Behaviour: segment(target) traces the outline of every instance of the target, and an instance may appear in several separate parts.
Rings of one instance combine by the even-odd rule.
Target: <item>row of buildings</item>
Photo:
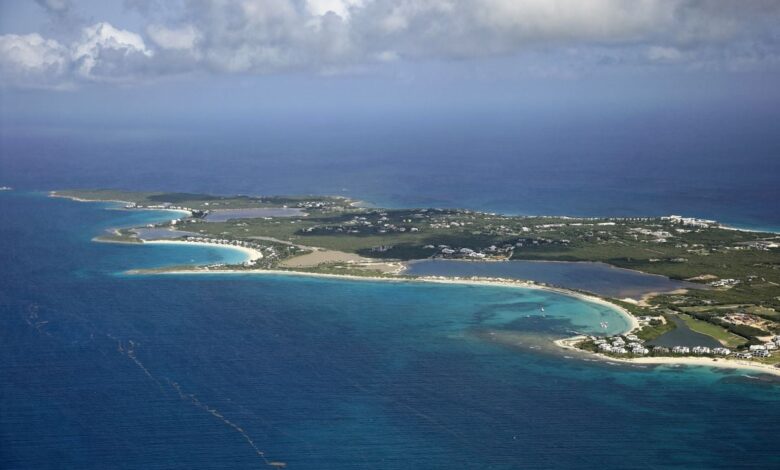
[[[642,340],[633,334],[622,335],[603,338],[590,337],[593,343],[600,352],[620,355],[631,354],[641,356],[649,354],[660,355],[667,355],[671,354],[682,355],[711,356],[731,356],[742,359],[769,357],[773,351],[780,349],[780,335],[775,336],[763,344],[750,345],[746,351],[734,351],[725,347],[716,347],[712,348],[704,346],[675,346],[671,347],[657,346],[650,348],[644,345]]]

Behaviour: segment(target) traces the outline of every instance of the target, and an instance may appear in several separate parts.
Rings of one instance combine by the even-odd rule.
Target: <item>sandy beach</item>
[[[49,197],[62,198],[71,200],[79,202],[106,202],[126,204],[133,204],[129,201],[118,200],[102,199],[87,199],[81,198],[74,196],[60,194],[55,191],[49,191]]]
[[[542,285],[527,281],[521,281],[505,279],[481,278],[454,278],[430,276],[409,278],[397,277],[358,276],[354,275],[321,273],[315,273],[296,271],[256,269],[252,270],[211,270],[194,268],[190,270],[179,269],[167,271],[154,271],[154,274],[245,274],[268,275],[305,276],[311,277],[368,281],[399,282],[409,282],[468,285],[533,289],[549,291],[581,300],[606,306],[618,312],[629,322],[630,326],[626,333],[639,328],[638,320],[624,308],[598,297],[561,288]],[[143,274],[143,271],[132,271],[137,274]]]
[[[253,261],[264,258],[263,257],[262,253],[256,249],[245,247],[231,245],[200,242],[188,242],[177,240],[147,240],[141,242],[144,244],[154,244],[177,245],[189,245],[223,248],[235,250],[243,252],[246,256],[246,261]]]

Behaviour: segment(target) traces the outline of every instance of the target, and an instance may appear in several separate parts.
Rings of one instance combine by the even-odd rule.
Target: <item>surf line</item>
[[[241,435],[259,457],[263,460],[264,464],[271,467],[280,468],[286,467],[286,463],[279,461],[273,461],[267,458],[264,451],[259,448],[249,434],[239,425],[233,422],[216,409],[209,406],[198,399],[194,394],[186,393],[177,382],[173,381],[166,377],[164,379],[178,394],[181,399],[210,414]],[[117,351],[131,360],[143,371],[146,376],[154,382],[162,389],[162,384],[143,363],[137,356],[135,352],[138,345],[132,340],[128,340],[126,344],[111,335],[106,335],[117,342]]]

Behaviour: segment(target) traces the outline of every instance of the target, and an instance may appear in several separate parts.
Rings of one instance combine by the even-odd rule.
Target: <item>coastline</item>
[[[620,313],[630,323],[630,329],[622,334],[627,334],[639,329],[638,320],[624,308],[602,298],[562,288],[540,285],[532,282],[501,279],[467,279],[440,277],[418,277],[414,278],[363,276],[280,270],[193,270],[174,269],[176,270],[151,272],[139,271],[129,271],[128,274],[243,274],[296,276],[359,281],[408,282],[499,287],[508,287],[543,290],[606,306]],[[563,349],[572,350],[606,362],[616,362],[628,364],[667,366],[699,366],[723,369],[733,369],[746,370],[780,376],[780,369],[770,365],[725,358],[693,357],[663,357],[617,358],[579,349],[574,345],[583,340],[583,335],[553,341],[555,345]]]
[[[630,329],[620,334],[632,333],[640,328],[637,318],[621,306],[601,297],[561,287],[556,287],[529,281],[499,278],[432,276],[402,277],[403,271],[388,273],[388,276],[367,276],[274,269],[212,269],[196,267],[181,267],[168,270],[129,270],[125,274],[256,274],[311,277],[361,281],[407,282],[471,285],[497,287],[508,287],[543,290],[575,298],[582,301],[603,305],[617,312],[627,320]],[[727,358],[693,357],[658,357],[618,358],[577,348],[576,345],[583,340],[583,335],[553,341],[558,347],[579,352],[606,362],[668,366],[702,366],[716,368],[750,370],[757,372],[780,376],[780,369],[771,365]],[[264,258],[259,250],[245,247],[204,242],[188,242],[180,240],[139,240],[143,244],[192,245],[232,249],[243,252],[249,262]],[[49,197],[59,197],[81,202],[108,202],[128,204],[128,201],[114,200],[93,200],[58,194],[50,190]],[[639,305],[645,304],[649,297],[662,293],[654,292],[644,295],[641,299],[632,301]],[[162,208],[143,208],[143,210],[158,210],[187,213],[187,211]],[[561,261],[551,260],[525,260],[542,263],[555,263]],[[721,226],[729,230],[742,231],[754,231],[745,229]],[[128,242],[109,240],[94,240],[103,242],[124,243]],[[602,263],[614,269],[632,270]],[[599,263],[591,261],[581,261],[585,263]],[[629,302],[634,299],[622,299]],[[507,260],[490,260],[497,262]]]
[[[739,227],[720,224],[719,228],[726,230],[742,232],[763,234],[780,235],[780,230],[772,229],[759,229],[743,228]]]
[[[141,244],[179,245],[182,246],[201,246],[231,249],[243,252],[247,257],[244,261],[254,261],[264,258],[261,252],[255,249],[246,247],[231,245],[202,242],[189,242],[174,240],[141,240]]]
[[[431,261],[446,263],[450,262],[463,263],[508,263],[517,262],[539,264],[554,264],[569,265],[573,264],[594,265],[613,270],[650,277],[654,277],[677,282],[687,282],[690,286],[674,288],[670,290],[660,290],[647,292],[636,298],[627,297],[625,298],[619,298],[615,295],[613,298],[636,305],[644,306],[651,297],[667,294],[683,293],[689,289],[707,289],[708,286],[690,281],[671,278],[665,275],[647,272],[634,269],[616,266],[610,264],[602,261],[597,261],[577,260],[573,261],[551,260],[523,259],[481,259],[477,260],[469,259],[427,259],[416,259],[403,262],[405,266],[401,274],[405,274],[409,267],[417,263]]]
[[[629,333],[639,328],[639,322],[627,309],[599,297],[563,288],[543,285],[527,281],[493,278],[455,278],[433,276],[417,277],[398,277],[362,276],[343,274],[319,273],[289,270],[260,269],[246,270],[238,270],[174,269],[159,271],[148,271],[132,270],[127,272],[131,274],[241,274],[298,276],[350,280],[396,282],[409,282],[498,287],[507,287],[542,290],[605,306],[616,311],[628,321],[630,327],[625,333]],[[204,244],[212,246],[214,244]]]
[[[112,203],[131,204],[130,201],[117,200],[105,199],[86,199],[68,195],[59,194],[56,190],[53,190],[48,193],[49,197],[56,198],[61,198],[79,202],[103,202]]]
[[[130,201],[111,199],[85,199],[74,196],[58,194],[56,191],[49,191],[48,197],[66,199],[78,202],[89,203],[111,203],[128,205],[134,203]],[[190,211],[179,209],[158,208],[140,207],[127,208],[123,207],[110,208],[112,209],[119,210],[140,210],[159,211],[174,212],[182,214],[193,215]]]
[[[737,359],[706,357],[673,357],[669,356],[629,358],[619,358],[605,355],[600,353],[587,351],[577,348],[576,345],[583,340],[585,336],[576,336],[557,340],[553,342],[561,348],[578,352],[605,362],[612,362],[638,365],[675,366],[699,366],[722,369],[733,369],[746,370],[773,375],[780,376],[780,369],[771,365],[751,362]]]

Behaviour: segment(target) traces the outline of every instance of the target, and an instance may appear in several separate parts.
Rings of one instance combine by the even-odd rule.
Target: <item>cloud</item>
[[[8,34],[0,36],[0,75],[7,84],[16,86],[49,88],[64,86],[67,79],[66,72],[69,65],[69,50],[54,40],[46,40],[37,33],[25,35]]]
[[[167,49],[185,51],[193,51],[200,36],[199,31],[191,25],[187,25],[177,28],[170,28],[163,25],[153,24],[146,28],[146,32],[155,44],[162,49]]]
[[[323,16],[330,12],[334,13],[344,19],[348,19],[352,8],[360,7],[364,4],[363,0],[306,0],[306,9],[311,15],[318,16]]]
[[[71,8],[71,4],[69,0],[35,0],[37,4],[51,13],[60,14],[64,14],[68,12]]]
[[[105,22],[101,22],[83,29],[81,40],[73,46],[71,55],[77,71],[84,78],[95,80],[120,80],[133,75],[135,66],[140,65],[148,58],[154,54],[147,48],[143,39],[140,35],[126,30],[118,29]]]
[[[646,55],[649,60],[657,62],[665,62],[670,63],[682,61],[685,55],[677,48],[671,47],[652,46],[648,48]]]
[[[68,46],[37,36],[2,36],[4,43],[24,42],[52,64],[42,70],[3,52],[2,63],[16,77],[23,73],[49,75],[51,81],[132,81],[185,73],[245,73],[262,74],[297,71],[329,74],[426,60],[477,60],[489,57],[522,57],[530,61],[529,70],[558,70],[557,74],[601,67],[669,67],[730,70],[778,68],[780,10],[774,0],[735,2],[728,0],[360,0],[183,0],[171,3],[154,0],[125,0],[125,5],[146,19],[148,24],[137,32],[119,29],[104,21],[88,27]],[[68,0],[39,0],[40,4],[52,12],[72,10]],[[63,60],[63,48],[71,55]]]

